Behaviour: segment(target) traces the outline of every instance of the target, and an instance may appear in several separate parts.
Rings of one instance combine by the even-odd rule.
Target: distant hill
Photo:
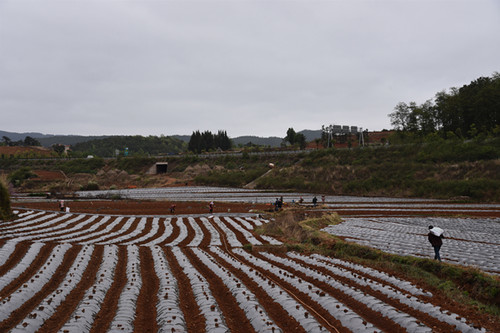
[[[297,133],[303,134],[306,138],[306,142],[310,142],[316,139],[321,138],[322,134],[322,130],[303,130]]]
[[[28,136],[38,140],[42,146],[46,147],[50,147],[54,144],[70,145],[74,145],[78,143],[85,142],[93,140],[102,139],[109,137],[110,136],[90,136],[68,135],[60,135],[44,134],[36,132],[17,133],[15,132],[0,131],[0,137],[1,139],[4,135],[13,141],[23,140]]]
[[[283,138],[275,137],[267,137],[247,136],[242,136],[234,138],[231,139],[236,146],[240,145],[245,145],[249,143],[250,143],[263,146],[280,147],[282,140],[283,142]]]
[[[81,143],[95,140],[99,140],[111,137],[109,136],[88,136],[66,135],[57,135],[36,139],[40,142],[42,146],[46,147],[50,147],[54,144],[73,145],[71,146]]]
[[[257,145],[275,147],[279,147],[281,144],[285,135],[283,137],[270,136],[272,137],[262,137],[254,136],[248,135],[250,136],[242,136],[231,138],[235,146],[242,145],[246,145],[250,143]],[[321,138],[322,130],[306,130],[308,129],[297,132],[305,135],[307,142],[313,141],[318,138]],[[173,137],[181,140],[185,142],[189,142],[191,137],[190,135],[174,135]]]
[[[73,146],[82,143],[95,140],[100,140],[113,137],[114,136],[92,136],[70,135],[60,135],[44,134],[36,132],[19,133],[3,131],[0,131],[0,138],[5,136],[14,141],[24,140],[28,136],[36,139],[45,147],[50,147],[54,144],[71,145]],[[263,146],[278,147],[282,144],[283,138],[274,136],[270,137],[261,137],[248,135],[250,136],[242,136],[231,138],[235,146],[244,145],[250,143]],[[307,141],[309,142],[321,137],[321,130],[303,130],[299,132],[297,132],[305,135]],[[172,135],[171,137],[185,142],[189,142],[191,137],[190,135]],[[116,136],[120,138],[124,136]],[[285,137],[285,132],[283,137]]]
[[[191,135],[173,135],[172,137],[180,140],[187,143],[190,141]]]
[[[52,136],[54,135],[47,135],[40,133],[34,132],[18,133],[14,132],[2,131],[0,129],[0,137],[7,137],[13,141],[16,141],[23,140],[28,136],[29,136],[36,139],[40,141],[41,140],[38,139]]]

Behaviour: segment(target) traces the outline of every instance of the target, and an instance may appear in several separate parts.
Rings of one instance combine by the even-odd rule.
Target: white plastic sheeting
[[[81,333],[88,332],[92,326],[96,315],[100,310],[105,296],[113,281],[114,273],[118,259],[118,250],[117,246],[109,245],[104,247],[103,259],[96,275],[96,281],[85,293],[82,300],[69,319],[61,329],[62,332]]]
[[[258,332],[281,332],[281,330],[267,314],[264,308],[259,303],[255,296],[243,283],[243,282],[221,267],[215,260],[202,250],[195,248],[193,252],[208,268],[218,276],[230,291],[240,307],[245,313],[254,329]]]
[[[214,227],[207,218],[200,218],[200,220],[208,230],[210,234],[210,246],[220,246],[222,245],[219,232]]]
[[[27,252],[18,264],[10,270],[4,275],[0,277],[0,287],[2,288],[6,286],[13,281],[27,269],[35,259],[42,248],[46,244],[42,243],[33,243],[30,247]],[[5,303],[5,300],[1,301]]]
[[[65,277],[63,282],[59,285],[57,289],[40,302],[34,310],[27,316],[24,319],[15,329],[15,331],[34,332],[38,330],[44,323],[48,319],[55,313],[57,308],[65,299],[68,295],[76,286],[80,281],[84,272],[87,267],[94,249],[94,246],[87,245],[81,249],[75,261],[72,265]]]
[[[202,230],[193,217],[189,217],[188,220],[188,222],[194,230],[195,231],[195,235],[193,239],[188,245],[190,247],[194,247],[199,246],[203,239],[204,235]]]
[[[126,268],[127,282],[123,289],[118,302],[118,307],[115,316],[110,325],[110,331],[117,331],[132,332],[134,329],[133,323],[135,318],[137,301],[142,284],[140,269],[139,247],[135,246],[127,246],[127,266]]]
[[[227,254],[217,247],[210,247],[210,250],[218,255],[230,265],[244,272],[247,276],[258,284],[273,300],[279,304],[289,313],[291,317],[296,318],[298,323],[303,327],[306,332],[313,333],[318,333],[328,331],[312,316],[305,317],[304,314],[308,311],[284,290],[271,281],[262,276],[258,271],[253,269],[248,266],[243,264]]]
[[[145,244],[145,246],[153,246],[159,244],[160,244],[164,241],[172,234],[173,228],[171,218],[168,218],[158,223],[163,223],[165,227],[164,231],[160,237],[158,237]]]
[[[160,333],[183,332],[187,331],[187,328],[182,310],[180,309],[179,292],[177,282],[171,271],[164,253],[158,245],[151,248],[154,263],[155,271],[159,279],[160,286],[158,292],[157,317],[158,330]]]
[[[234,247],[241,247],[242,245],[237,239],[237,238],[233,231],[232,231],[221,221],[219,217],[214,217],[213,220],[218,227],[225,233],[229,246]]]
[[[303,281],[289,272],[274,265],[269,262],[262,260],[251,255],[242,249],[233,249],[233,251],[239,255],[240,255],[253,264],[260,267],[286,281],[318,303],[333,316],[341,322],[343,326],[355,332],[364,332],[368,333],[377,332],[381,332],[374,325],[366,321],[355,312],[333,297],[320,290],[315,286],[309,283]]]
[[[229,331],[224,319],[224,317],[215,299],[210,291],[209,284],[206,280],[192,265],[187,258],[178,247],[173,247],[172,251],[175,256],[177,261],[180,265],[190,281],[194,296],[202,314],[206,320],[206,331],[210,333],[224,333]]]
[[[54,247],[51,253],[42,267],[34,274],[32,278],[27,281],[9,296],[7,302],[5,298],[0,304],[0,321],[7,319],[12,313],[26,302],[35,294],[39,292],[43,287],[52,277],[62,261],[66,252],[71,246],[70,244],[62,244]]]

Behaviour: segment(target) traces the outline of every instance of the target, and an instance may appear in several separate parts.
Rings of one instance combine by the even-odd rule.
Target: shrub
[[[82,185],[80,188],[81,191],[94,191],[99,190],[99,186],[96,182],[90,181],[85,185]]]
[[[0,177],[0,219],[2,220],[6,220],[12,218],[12,214],[10,202],[10,197],[8,189],[7,181],[4,176]]]
[[[156,159],[147,157],[131,157],[127,158],[122,158],[117,161],[116,166],[117,168],[125,171],[130,174],[136,174],[143,173],[147,167],[148,168],[156,162]]]
[[[76,159],[68,161],[64,163],[60,166],[61,170],[67,174],[82,173],[96,174],[98,170],[102,168],[105,164],[103,159],[99,158],[91,158],[87,159]]]
[[[8,177],[10,182],[16,187],[17,187],[21,186],[24,181],[28,179],[36,176],[31,170],[29,167],[23,167],[15,171]]]

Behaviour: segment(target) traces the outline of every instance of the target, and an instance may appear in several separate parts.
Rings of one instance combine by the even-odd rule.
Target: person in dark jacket
[[[434,249],[435,255],[434,259],[441,261],[440,253],[439,252],[442,245],[443,244],[442,239],[444,239],[444,237],[442,233],[438,236],[431,230],[434,228],[431,224],[429,227],[428,239]]]

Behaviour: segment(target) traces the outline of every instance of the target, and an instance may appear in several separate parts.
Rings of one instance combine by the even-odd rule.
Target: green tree
[[[41,146],[41,143],[37,140],[29,136],[26,136],[24,140],[24,145],[27,146]]]
[[[215,148],[214,141],[214,136],[210,131],[206,131],[202,133],[202,151],[208,151]]]
[[[444,137],[453,132],[458,137],[470,137],[495,133],[495,129],[500,123],[500,74],[496,73],[491,77],[481,77],[460,88],[451,88],[449,94],[445,91],[438,92],[433,101],[429,100],[420,106],[414,102],[406,103],[400,102],[389,115],[393,128],[397,130],[414,133],[424,136],[439,131]]]
[[[202,139],[200,131],[193,131],[192,136],[191,134],[190,140],[188,144],[188,150],[198,154],[201,153],[202,147]]]
[[[65,150],[65,146],[60,144],[55,144],[53,145],[52,146],[52,150],[54,150],[60,157],[64,152]]]
[[[216,135],[214,135],[214,142],[215,148],[219,148],[224,151],[230,150],[232,147],[232,143],[229,137],[228,136],[226,131],[221,130],[220,129]]]
[[[287,134],[285,138],[285,141],[287,141],[292,145],[294,145],[296,141],[296,133],[294,129],[293,128],[289,128],[287,131]]]
[[[2,139],[6,146],[11,146],[12,144],[12,140],[8,137],[7,136],[3,136]]]
[[[295,137],[295,142],[299,145],[300,149],[305,149],[306,145],[307,145],[306,140],[306,139],[305,135],[301,133],[297,133]]]

